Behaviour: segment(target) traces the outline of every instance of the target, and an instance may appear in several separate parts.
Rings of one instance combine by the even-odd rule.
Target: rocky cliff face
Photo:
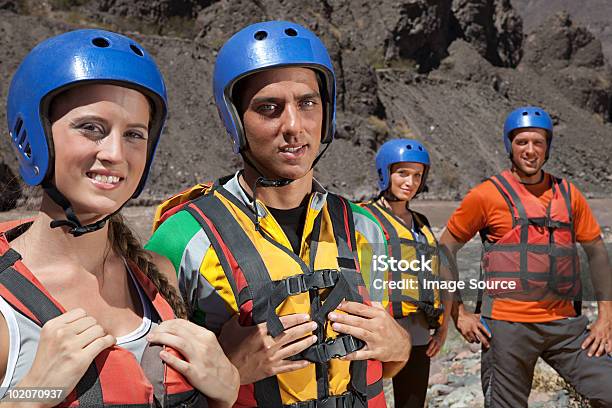
[[[539,104],[551,112],[557,125],[554,153],[546,168],[563,176],[570,176],[579,187],[596,196],[612,193],[612,173],[609,169],[610,149],[601,149],[610,143],[611,70],[601,55],[600,43],[583,28],[575,27],[568,16],[559,16],[524,38],[521,19],[508,0],[456,0],[350,1],[346,0],[305,2],[295,0],[253,1],[156,0],[151,2],[115,0],[54,0],[46,3],[0,0],[0,47],[2,51],[0,104],[5,102],[9,79],[26,52],[40,40],[78,26],[101,26],[123,32],[138,39],[155,56],[167,80],[170,99],[169,120],[143,200],[156,201],[195,182],[213,179],[235,170],[241,161],[231,154],[230,145],[218,119],[212,96],[211,78],[216,52],[234,32],[250,23],[268,19],[287,19],[303,24],[319,34],[331,52],[338,79],[338,136],[317,169],[317,176],[328,186],[353,198],[361,198],[373,193],[376,185],[373,164],[374,153],[380,144],[390,137],[416,137],[429,147],[433,160],[428,197],[458,198],[477,182],[508,165],[500,135],[505,113],[522,104]],[[7,137],[0,139],[0,158],[16,175],[16,168]]]
[[[542,25],[546,20],[560,11],[564,11],[570,14],[575,23],[586,28],[592,33],[601,41],[604,54],[609,61],[612,61],[612,20],[610,17],[612,14],[612,3],[608,0],[589,0],[585,2],[570,0],[512,0],[513,6],[522,17],[524,25],[524,32],[530,33]]]
[[[606,60],[602,51],[601,42],[591,33],[583,27],[575,26],[567,12],[560,12],[548,18],[544,24],[528,35],[525,47],[525,57],[522,64],[533,68],[538,74],[551,78],[560,90],[577,105],[589,111],[601,114],[603,121],[612,122],[612,71]]]

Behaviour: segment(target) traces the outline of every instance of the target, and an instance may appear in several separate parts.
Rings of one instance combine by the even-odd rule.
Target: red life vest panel
[[[283,327],[276,312],[277,308],[291,297],[309,295],[311,301],[303,303],[305,312],[310,312],[312,320],[318,323],[317,342],[291,360],[305,359],[315,364],[317,380],[317,399],[283,404],[276,375],[253,384],[242,386],[235,407],[339,408],[386,408],[382,384],[382,363],[378,361],[351,361],[350,366],[350,382],[345,393],[341,395],[329,395],[328,365],[331,359],[346,355],[363,347],[365,343],[349,335],[341,335],[334,338],[325,338],[325,328],[328,323],[327,314],[336,309],[343,299],[370,304],[359,267],[353,218],[348,201],[331,193],[327,194],[327,210],[330,216],[337,249],[333,256],[339,266],[338,270],[330,269],[314,270],[315,248],[310,254],[310,265],[261,230],[261,238],[275,245],[274,256],[281,260],[277,266],[299,264],[302,273],[279,280],[272,280],[273,273],[268,270],[261,254],[222,200],[216,194],[249,216],[253,212],[221,185],[216,185],[204,195],[183,206],[200,224],[208,237],[234,293],[240,313],[240,324],[253,325],[266,322],[270,335],[276,336],[282,333]],[[322,210],[317,217],[310,238],[315,242],[319,241],[323,214]]]
[[[507,170],[500,174],[489,179],[500,192],[508,205],[513,221],[513,228],[496,242],[487,242],[486,231],[481,231],[484,247],[482,261],[482,271],[487,282],[486,293],[491,296],[501,296],[523,300],[539,300],[541,296],[549,291],[559,296],[569,298],[577,297],[581,292],[579,273],[580,268],[571,205],[570,184],[565,180],[552,177],[552,197],[547,207],[531,193]]]
[[[58,407],[85,407],[128,406],[132,408],[165,407],[207,407],[207,400],[205,396],[193,388],[181,374],[163,362],[159,356],[162,346],[148,344],[145,349],[140,365],[131,351],[118,346],[110,347],[99,354],[94,360],[76,386]],[[18,228],[23,232],[25,225],[21,225],[7,232],[0,231],[0,295],[16,310],[41,327],[48,321],[63,314],[65,310],[51,295],[21,261],[21,256],[9,246],[8,236]],[[171,307],[146,275],[140,270],[136,264],[128,260],[130,269],[157,313],[158,322],[175,318]],[[178,356],[176,351],[164,346],[164,350]]]

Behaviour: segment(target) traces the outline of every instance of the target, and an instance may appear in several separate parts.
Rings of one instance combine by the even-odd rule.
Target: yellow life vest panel
[[[175,196],[176,205],[189,213],[197,220],[208,237],[233,293],[239,312],[239,320],[242,325],[253,325],[266,322],[271,336],[277,336],[284,330],[278,316],[307,312],[319,327],[314,331],[318,338],[317,343],[291,359],[305,359],[313,363],[302,369],[267,378],[254,384],[242,386],[235,407],[363,407],[382,408],[386,406],[382,385],[382,363],[373,360],[361,361],[344,361],[337,358],[360,349],[366,343],[349,335],[340,335],[333,331],[326,316],[344,299],[369,304],[369,298],[359,267],[354,225],[350,203],[341,197],[327,193],[326,202],[320,210],[314,210],[310,197],[309,210],[317,212],[306,218],[302,240],[310,243],[302,246],[302,253],[298,256],[287,246],[280,225],[273,229],[256,228],[253,211],[220,184],[216,184],[200,197],[187,201]],[[165,211],[178,212],[169,204],[157,217],[163,222]],[[277,222],[271,217],[265,217],[265,222]]]
[[[388,309],[391,315],[398,319],[405,317],[419,310],[423,311],[430,327],[435,329],[442,323],[443,315],[443,307],[438,286],[439,282],[439,269],[440,265],[438,243],[424,216],[412,210],[414,224],[425,238],[426,242],[420,242],[402,220],[385,207],[375,202],[360,203],[360,205],[370,211],[378,220],[382,226],[387,240],[389,252],[389,259],[393,257],[396,261],[403,260],[403,265],[412,265],[415,260],[420,267],[416,270],[410,268],[399,268],[400,264],[396,263],[393,271],[387,262],[388,282],[402,282],[401,289],[388,289],[388,296],[383,303]]]

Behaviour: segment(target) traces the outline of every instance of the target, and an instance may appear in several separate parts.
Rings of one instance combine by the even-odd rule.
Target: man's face
[[[313,162],[318,154],[322,135],[323,105],[315,72],[311,69],[298,67],[289,67],[263,71],[246,78],[239,106],[243,115],[243,124],[248,145],[247,155],[267,177],[295,179],[301,178],[310,171]]]
[[[515,132],[511,143],[513,161],[516,167],[527,176],[535,175],[542,167],[546,159],[546,154],[548,143],[546,130],[537,128],[524,128]]]

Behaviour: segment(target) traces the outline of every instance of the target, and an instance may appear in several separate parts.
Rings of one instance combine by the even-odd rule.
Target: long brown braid
[[[122,214],[114,214],[109,221],[109,239],[114,250],[126,259],[135,262],[142,272],[149,277],[160,293],[171,306],[176,316],[180,318],[188,318],[188,310],[182,298],[178,292],[169,282],[166,276],[161,273],[157,267],[151,260],[151,256],[148,254],[125,222]]]

